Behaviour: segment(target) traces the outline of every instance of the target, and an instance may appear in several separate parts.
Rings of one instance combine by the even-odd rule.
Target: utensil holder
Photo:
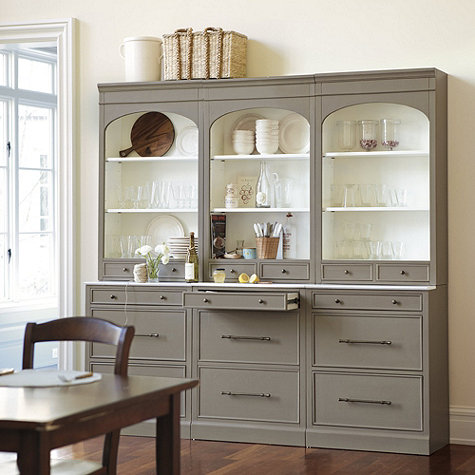
[[[279,241],[280,237],[258,237],[256,239],[257,257],[260,259],[275,259],[277,254]]]

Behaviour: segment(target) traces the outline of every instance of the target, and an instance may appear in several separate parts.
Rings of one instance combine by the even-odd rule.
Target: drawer
[[[357,368],[414,370],[422,371],[422,316],[377,316],[335,315],[314,315],[314,365],[321,366]]]
[[[209,265],[209,278],[212,279],[213,271],[218,268],[225,269],[226,277],[226,281],[237,281],[240,274],[245,273],[249,275],[249,276],[256,273],[256,264],[250,263],[229,263],[225,264],[219,263],[214,263]]]
[[[220,419],[231,419],[245,421],[299,423],[299,376],[297,371],[243,370],[245,369],[216,368],[202,367],[199,371],[200,385],[198,389],[199,393],[199,417],[204,417]]]
[[[134,280],[133,271],[135,262],[104,262],[103,266],[104,274],[105,278],[115,278],[123,280]]]
[[[166,265],[160,264],[159,277],[159,281],[174,280],[180,280],[184,281],[185,274],[184,267],[184,261],[172,261]]]
[[[423,427],[422,414],[422,377],[414,376],[374,375],[358,374],[314,373],[314,424],[365,428],[422,431]]]
[[[287,263],[283,261],[279,263],[260,263],[260,275],[261,279],[265,280],[269,279],[274,280],[309,280],[309,263]]]
[[[185,361],[186,335],[186,310],[170,310],[150,311],[128,310],[127,314],[108,309],[92,309],[92,316],[105,319],[120,325],[124,325],[127,319],[127,324],[135,326],[135,333],[130,352],[129,359],[156,359]],[[115,347],[103,344],[91,343],[91,357],[115,357]]]
[[[348,265],[342,264],[324,264],[321,268],[321,274],[322,280],[333,281],[372,281],[372,266],[369,264],[352,264]]]
[[[429,265],[389,265],[377,264],[376,269],[376,279],[379,281],[404,282],[429,282]]]
[[[252,312],[227,311],[209,312],[202,310],[199,314],[199,326],[200,344],[199,357],[200,361],[221,361],[288,364],[298,364],[299,360],[298,346],[299,332],[299,322],[297,313],[280,312],[264,313],[257,315]]]
[[[184,366],[150,366],[152,365],[145,366],[128,364],[128,374],[130,375],[147,376],[177,378],[186,378],[186,370]],[[113,374],[114,370],[114,366],[112,364],[96,362],[92,362],[90,365],[90,371],[106,374]],[[181,392],[180,416],[185,418],[185,392]]]
[[[117,287],[110,288],[104,287],[96,287],[91,289],[91,303],[123,304],[127,301],[127,304],[148,305],[182,305],[182,290],[167,290],[159,288],[152,288],[149,290],[137,290],[133,288]]]
[[[298,308],[299,304],[299,297],[298,293],[275,292],[276,293],[256,292],[243,292],[238,291],[234,292],[183,292],[183,300],[185,308],[208,309],[266,310],[292,310]]]
[[[385,294],[381,295],[355,294],[347,294],[343,293],[337,294],[327,294],[313,293],[313,308],[332,309],[378,310],[397,311],[422,311],[422,294],[411,294],[407,295],[401,294]]]

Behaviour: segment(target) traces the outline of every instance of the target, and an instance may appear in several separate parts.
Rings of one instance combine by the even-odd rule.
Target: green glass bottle
[[[197,253],[195,247],[194,236],[194,232],[190,232],[190,244],[187,250],[187,253],[185,261],[185,282],[198,282],[199,274],[199,261]]]

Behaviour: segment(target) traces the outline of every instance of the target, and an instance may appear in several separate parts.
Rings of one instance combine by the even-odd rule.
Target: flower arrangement
[[[169,250],[168,246],[164,243],[157,245],[154,250],[150,245],[145,245],[135,250],[135,255],[141,256],[145,258],[147,267],[149,281],[158,281],[159,267],[160,262],[166,265],[169,261]]]

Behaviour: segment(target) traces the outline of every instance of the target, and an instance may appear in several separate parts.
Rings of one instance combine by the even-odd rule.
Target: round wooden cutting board
[[[174,126],[169,118],[165,115],[159,112],[148,112],[137,119],[131,130],[131,140],[132,146],[119,152],[121,157],[125,157],[135,150],[139,156],[145,157],[162,156],[168,151],[173,143],[175,136]]]

